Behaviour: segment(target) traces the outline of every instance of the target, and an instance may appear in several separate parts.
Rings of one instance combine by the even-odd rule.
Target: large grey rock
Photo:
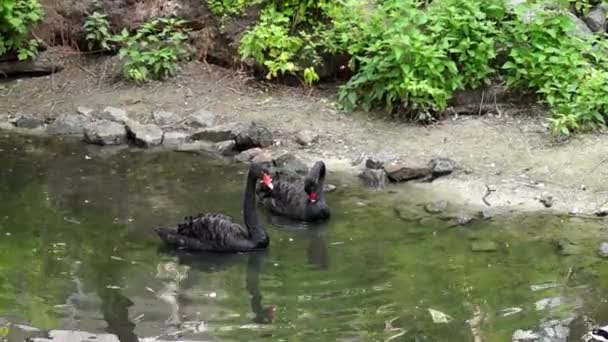
[[[84,129],[84,136],[86,141],[92,144],[103,145],[118,145],[126,143],[127,137],[124,125],[119,123],[107,120],[101,120],[89,124]]]
[[[569,12],[567,12],[567,14],[570,20],[575,24],[575,28],[573,32],[572,33],[573,35],[583,39],[587,39],[594,35],[592,31],[583,20],[579,18],[575,15]]]
[[[240,123],[228,123],[230,124],[216,125],[218,126],[208,127],[204,128],[192,134],[190,138],[193,140],[204,140],[214,142],[219,142],[229,140],[234,140],[236,136],[240,130],[244,129],[244,124]]]
[[[380,152],[378,153],[374,153],[368,156],[365,164],[367,168],[372,169],[383,169],[384,165],[389,163],[396,159],[397,155],[393,153],[389,152]]]
[[[43,126],[44,125],[44,121],[42,119],[29,114],[20,114],[16,119],[12,120],[13,123],[16,127],[28,129],[35,129]]]
[[[379,190],[384,188],[386,184],[386,177],[387,179],[386,172],[382,169],[365,169],[359,174],[359,178],[361,178],[365,184],[367,186],[374,189]]]
[[[442,212],[446,210],[448,206],[448,201],[444,200],[428,203],[424,206],[425,211],[432,214],[437,214]]]
[[[584,19],[585,22],[592,32],[606,32],[607,24],[607,11],[605,5],[598,5],[594,7]]]
[[[235,146],[237,150],[241,151],[256,147],[264,148],[271,146],[273,141],[273,137],[271,132],[266,126],[261,123],[257,122],[252,122],[237,133],[235,137],[236,146]]]
[[[152,114],[152,116],[155,122],[160,125],[165,125],[172,124],[178,122],[181,118],[180,116],[172,112],[160,110],[154,110]]]
[[[213,142],[217,142],[229,140],[235,140],[235,150],[242,151],[256,147],[264,148],[272,145],[273,136],[269,129],[262,124],[257,122],[253,122],[249,123],[231,123],[212,127],[204,128],[190,135],[192,140],[205,140]]]
[[[221,155],[226,156],[230,156],[235,154],[236,153],[234,148],[236,144],[234,140],[225,140],[227,141],[223,141],[215,143],[214,145],[217,150]]]
[[[184,143],[186,142],[189,136],[190,135],[184,132],[174,131],[170,131],[172,132],[165,132],[163,138],[163,145],[174,147]]]
[[[82,135],[86,126],[91,123],[90,119],[82,115],[78,114],[63,114],[56,119],[53,123],[47,126],[46,132],[51,135]]]
[[[392,181],[398,182],[405,181],[427,177],[431,174],[431,170],[428,167],[410,166],[402,164],[391,164],[384,166],[384,171],[386,171],[388,178]]]
[[[210,127],[214,125],[216,120],[216,115],[204,109],[200,109],[190,115],[189,120],[190,125],[194,127],[202,127],[200,128]]]
[[[78,106],[77,109],[77,113],[85,116],[90,118],[91,117],[92,117],[94,113],[94,109],[84,106]]]
[[[442,176],[451,174],[455,168],[455,162],[448,158],[432,158],[429,163],[428,166],[431,171],[432,178],[436,178]]]
[[[100,114],[98,115],[100,119],[103,119],[117,122],[122,123],[126,123],[129,119],[126,110],[120,108],[108,106],[104,108]]]
[[[129,139],[131,139],[136,145],[141,146],[150,147],[162,144],[163,138],[163,131],[157,126],[153,124],[141,124],[135,121],[129,120],[126,124]]]

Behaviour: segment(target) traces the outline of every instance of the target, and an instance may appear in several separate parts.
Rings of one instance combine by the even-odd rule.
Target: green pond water
[[[200,155],[96,147],[79,144],[3,135],[0,141],[0,336],[12,341],[40,333],[20,329],[19,324],[46,330],[57,329],[116,334],[122,342],[154,337],[165,340],[215,341],[473,341],[476,333],[486,341],[509,341],[517,329],[538,331],[545,321],[560,319],[569,330],[569,341],[579,341],[590,324],[608,324],[608,263],[597,256],[597,247],[608,235],[604,223],[545,214],[498,216],[492,222],[479,220],[466,227],[456,227],[450,222],[425,213],[420,207],[408,204],[408,193],[370,192],[331,173],[327,181],[339,187],[327,196],[333,215],[328,223],[306,228],[269,217],[262,209],[260,217],[266,222],[272,243],[265,253],[234,255],[175,255],[163,249],[152,228],[173,223],[200,211],[221,211],[241,222],[241,199],[246,166],[228,164]],[[497,251],[472,252],[472,245],[494,242]],[[448,322],[434,322],[430,309],[449,315]],[[484,319],[474,329],[466,322],[480,312]],[[566,249],[556,247],[561,240]]]

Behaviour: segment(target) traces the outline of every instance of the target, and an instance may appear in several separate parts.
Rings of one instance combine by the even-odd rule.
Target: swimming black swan
[[[277,180],[273,183],[274,187],[272,190],[267,187],[258,188],[256,192],[259,200],[266,209],[276,214],[298,220],[307,221],[315,221],[329,218],[330,214],[329,208],[325,200],[323,189],[326,171],[325,165],[323,161],[317,161],[305,176],[303,181],[290,182],[286,180]]]
[[[155,230],[165,244],[174,247],[191,250],[215,252],[247,252],[266,248],[269,244],[269,238],[264,228],[257,220],[255,190],[258,179],[271,191],[273,186],[268,169],[258,164],[251,164],[247,178],[243,204],[244,226],[232,222],[231,218],[224,215],[215,213],[201,214],[195,217],[186,217],[184,223],[178,224],[177,229],[160,227]]]

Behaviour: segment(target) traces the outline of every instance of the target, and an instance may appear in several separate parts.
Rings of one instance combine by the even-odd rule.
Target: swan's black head
[[[260,181],[266,187],[270,190],[274,189],[273,188],[272,180],[270,172],[268,168],[265,164],[259,163],[252,163],[250,167],[249,174],[250,177],[254,177]]]
[[[317,161],[313,166],[304,181],[304,189],[308,196],[308,201],[311,203],[316,203],[319,198],[319,196],[323,190],[323,181],[325,177],[325,165],[323,161]]]

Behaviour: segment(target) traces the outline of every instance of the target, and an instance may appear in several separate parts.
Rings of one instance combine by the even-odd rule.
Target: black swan
[[[190,250],[216,252],[247,252],[266,248],[269,244],[269,238],[264,227],[257,221],[255,189],[258,180],[271,191],[273,186],[268,169],[259,164],[251,164],[247,177],[243,206],[244,226],[232,222],[231,218],[222,214],[213,213],[201,214],[195,217],[186,217],[184,223],[178,224],[177,229],[161,227],[155,230],[163,242],[170,246]]]
[[[273,183],[274,187],[273,189],[266,187],[259,187],[256,192],[258,199],[264,207],[273,213],[293,219],[310,222],[329,218],[330,214],[329,208],[325,200],[323,189],[326,171],[325,165],[323,161],[318,161],[312,167],[302,181],[291,182],[286,180],[277,180]]]

